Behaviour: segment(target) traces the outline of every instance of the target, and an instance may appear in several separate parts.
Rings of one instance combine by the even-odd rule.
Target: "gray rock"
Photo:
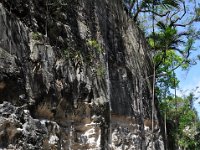
[[[48,5],[49,12],[47,12],[45,1],[27,0],[2,0],[0,4],[0,107],[0,148],[13,149],[102,149],[151,149],[152,146],[158,150],[164,150],[164,142],[162,132],[162,123],[156,106],[154,115],[155,125],[153,144],[151,146],[151,127],[149,124],[151,116],[151,88],[149,75],[152,75],[152,67],[148,52],[148,47],[142,34],[135,24],[128,19],[119,0],[115,2],[103,0],[99,1],[88,0],[76,1],[67,0],[65,5],[60,3],[60,1],[52,1],[53,5]]]

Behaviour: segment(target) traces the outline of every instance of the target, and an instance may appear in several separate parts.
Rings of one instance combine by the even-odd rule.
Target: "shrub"
[[[52,119],[54,115],[50,108],[50,105],[46,103],[45,103],[41,105],[38,105],[37,110],[36,108],[36,113],[35,113],[37,118],[44,119],[52,120],[50,119]]]
[[[42,35],[38,32],[32,32],[32,39],[35,40],[40,41],[42,39]]]
[[[105,75],[106,71],[105,67],[103,65],[99,65],[98,67],[97,65],[96,72],[97,76],[103,77]]]
[[[95,50],[96,50],[97,54],[98,52],[99,54],[103,52],[104,50],[99,44],[96,40],[90,40],[92,39],[86,41],[88,42],[86,43],[87,45]]]

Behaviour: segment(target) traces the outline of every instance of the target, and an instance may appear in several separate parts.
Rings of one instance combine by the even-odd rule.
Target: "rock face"
[[[110,149],[145,150],[152,149],[161,150],[165,149],[164,138],[162,134],[162,123],[156,105],[153,117],[153,130],[152,127],[152,107],[151,103],[152,97],[152,70],[151,61],[148,55],[148,48],[142,33],[126,14],[123,8],[123,3],[119,0],[62,0],[28,0],[2,0],[0,4],[0,121],[0,148],[15,149],[62,149],[66,150],[71,149],[75,150],[82,149]]]

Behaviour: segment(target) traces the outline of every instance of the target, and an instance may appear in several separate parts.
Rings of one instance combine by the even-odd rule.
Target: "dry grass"
[[[1,81],[0,84],[0,90],[2,90],[6,87],[6,83],[3,81]]]
[[[128,116],[115,114],[112,114],[111,117],[111,122],[114,123],[125,124],[130,125],[128,124],[133,124],[137,123],[136,119],[134,118],[132,118]]]
[[[52,144],[50,144],[48,139],[44,139],[43,141],[42,150],[57,150],[58,149],[56,145]]]
[[[48,139],[44,139],[43,142],[42,149],[45,150],[49,150],[50,149],[50,145],[49,144]]]
[[[150,119],[145,119],[144,121],[144,125],[150,128],[152,128],[152,120]],[[157,121],[153,121],[155,127],[156,125],[157,127],[158,123]]]
[[[3,123],[2,125],[1,123],[0,130],[0,144],[4,144],[3,143],[7,145],[15,143],[16,139],[17,141],[18,136],[20,136],[20,131],[17,130],[16,124],[14,124],[14,123],[7,120],[6,119]]]
[[[53,113],[50,108],[50,105],[47,103],[43,103],[45,104],[39,105],[38,106],[36,110],[36,114],[35,112],[37,118],[42,119],[48,119],[49,120],[53,119],[54,114]]]

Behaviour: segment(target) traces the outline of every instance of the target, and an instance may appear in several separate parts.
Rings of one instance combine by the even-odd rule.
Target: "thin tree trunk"
[[[153,70],[153,81],[152,96],[152,140],[151,138],[152,142],[152,150],[154,150],[154,145],[153,147],[154,143],[154,139],[153,141],[154,137],[154,132],[153,134],[154,128],[154,116],[155,104],[154,100],[155,102],[154,96],[155,98],[155,65],[154,63]]]

